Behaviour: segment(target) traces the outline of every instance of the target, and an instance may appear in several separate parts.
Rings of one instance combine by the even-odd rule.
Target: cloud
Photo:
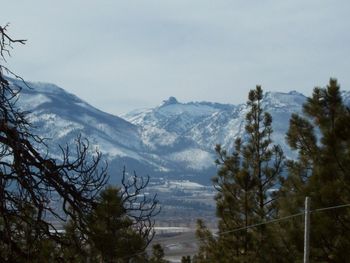
[[[257,84],[262,84],[264,89],[286,91],[293,89],[309,94],[314,86],[326,84],[329,77],[337,77],[345,88],[350,86],[350,78],[347,71],[349,67],[349,31],[350,23],[347,12],[350,7],[349,1],[291,1],[231,1],[187,0],[167,1],[155,0],[115,1],[109,0],[99,1],[65,0],[57,2],[36,0],[30,1],[6,1],[1,23],[12,22],[11,31],[14,35],[29,38],[28,44],[24,47],[16,47],[10,66],[27,79],[53,82],[85,99],[93,105],[113,113],[120,113],[136,108],[155,105],[172,95],[184,101],[203,100],[237,103],[245,101],[247,92]]]

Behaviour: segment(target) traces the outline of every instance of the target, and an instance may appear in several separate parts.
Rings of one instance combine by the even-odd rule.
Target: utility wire
[[[340,205],[328,207],[316,209],[310,211],[310,213],[316,212],[329,210],[334,209],[348,207],[350,206],[350,204],[343,204],[345,205]]]
[[[280,218],[274,219],[267,221],[254,224],[247,226],[234,229],[226,231],[214,233],[217,235],[232,233],[237,232],[248,229],[268,224],[275,223],[293,218],[300,216],[305,214],[305,211],[298,213]],[[311,210],[310,213],[314,213],[319,212],[336,209],[348,207],[350,207],[350,204],[342,204],[344,205],[339,205],[327,207]],[[201,238],[201,239],[196,238],[194,239],[189,239],[169,245],[166,247],[171,247],[176,246],[183,243],[188,242],[200,241],[205,240],[205,238]],[[132,255],[126,256],[122,259],[131,258],[135,256],[144,254],[146,252],[140,252]]]
[[[280,218],[267,221],[255,224],[250,225],[245,227],[238,228],[231,230],[220,232],[217,233],[217,235],[223,234],[236,232],[251,228],[257,227],[259,226],[286,220],[289,219],[300,216],[305,214],[305,211],[298,213]],[[339,205],[335,206],[327,207],[311,210],[310,213],[312,213],[324,211],[341,208],[348,207],[350,207],[350,204],[346,204],[342,205]],[[198,240],[202,240],[200,239],[195,239]]]

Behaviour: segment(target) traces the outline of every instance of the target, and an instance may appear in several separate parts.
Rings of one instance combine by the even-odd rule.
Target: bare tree
[[[60,159],[54,159],[41,150],[46,147],[46,151],[50,152],[43,140],[32,132],[33,128],[26,117],[26,113],[16,107],[16,102],[21,88],[15,85],[6,77],[4,73],[20,78],[5,67],[6,57],[10,57],[10,51],[15,43],[25,44],[25,40],[11,38],[7,32],[8,24],[4,27],[0,27],[0,157],[0,262],[18,262],[35,256],[21,246],[13,222],[29,224],[34,228],[34,240],[45,236],[58,242],[62,242],[61,237],[49,218],[65,222],[67,215],[76,216],[81,220],[80,225],[84,226],[84,217],[79,215],[88,213],[92,209],[95,198],[101,188],[105,185],[107,178],[106,165],[101,165],[101,154],[97,151],[90,153],[88,140],[78,137],[73,148],[68,146],[60,147],[62,155]],[[59,213],[56,207],[52,206],[52,201],[56,196],[64,213]],[[32,207],[29,215],[24,207]]]
[[[131,175],[127,174],[124,168],[123,173],[122,183],[120,187],[109,186],[104,189],[97,198],[93,210],[88,214],[84,215],[88,224],[83,227],[79,227],[79,221],[75,221],[76,217],[69,221],[65,228],[65,237],[73,242],[74,246],[64,249],[63,252],[65,259],[71,262],[75,261],[82,262],[89,260],[95,262],[145,262],[147,256],[145,250],[153,239],[154,235],[154,218],[161,210],[155,195],[149,196],[144,192],[149,182],[149,177],[139,177],[135,173]]]
[[[154,229],[154,223],[155,225],[154,217],[159,214],[161,209],[158,203],[157,195],[149,197],[143,192],[148,185],[150,178],[147,176],[146,178],[137,176],[138,175],[134,172],[133,176],[127,177],[125,168],[124,167],[122,181],[121,197],[123,206],[126,210],[126,214],[132,219],[134,227],[143,238],[145,241],[145,248],[149,245],[153,238],[155,234]]]

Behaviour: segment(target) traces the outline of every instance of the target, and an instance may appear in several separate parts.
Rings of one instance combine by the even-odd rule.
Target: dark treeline
[[[245,130],[247,138],[244,142],[238,138],[235,143],[235,150],[228,152],[217,145],[216,149],[217,155],[218,174],[212,179],[217,192],[216,197],[219,234],[213,235],[201,220],[198,221],[197,231],[200,247],[198,254],[192,258],[193,262],[303,262],[303,247],[304,227],[303,222],[304,200],[307,195],[311,198],[311,210],[350,204],[350,109],[343,103],[339,86],[335,79],[331,79],[328,86],[324,88],[315,88],[312,95],[303,106],[303,115],[292,114],[286,136],[286,141],[291,148],[297,152],[297,158],[292,160],[285,158],[280,147],[273,144],[271,139],[272,129],[272,119],[269,113],[264,111],[262,103],[263,95],[261,87],[257,86],[255,90],[250,91],[248,102],[249,111],[246,116]],[[346,206],[322,211],[313,211],[311,217],[310,262],[349,262],[350,240],[350,209]],[[280,221],[275,219],[297,215]],[[189,257],[183,258],[183,262],[189,262]],[[259,224],[270,221],[278,221],[266,224]]]

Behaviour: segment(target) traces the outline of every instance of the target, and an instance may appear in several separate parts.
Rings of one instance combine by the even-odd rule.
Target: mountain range
[[[247,112],[247,107],[245,103],[237,105],[208,102],[196,102],[180,103],[175,97],[170,97],[154,108],[133,111],[121,116],[116,116],[99,110],[76,96],[53,84],[34,82],[28,82],[29,89],[22,81],[10,79],[12,84],[22,87],[17,106],[23,110],[29,112],[28,117],[34,128],[34,133],[46,139],[46,143],[49,147],[51,156],[59,158],[60,149],[58,145],[72,144],[79,134],[88,139],[92,148],[97,148],[108,162],[111,183],[119,182],[123,166],[132,171],[135,170],[137,174],[158,178],[181,179],[207,184],[216,171],[214,161],[216,157],[214,149],[216,144],[220,144],[229,152],[237,136],[244,137],[245,116]],[[302,105],[306,99],[304,95],[296,91],[286,93],[276,92],[266,92],[263,99],[263,108],[273,116],[273,142],[282,146],[287,157],[293,157],[293,152],[285,145],[285,134],[288,128],[290,115],[294,113],[301,113]],[[350,91],[343,91],[343,99],[350,105]]]

